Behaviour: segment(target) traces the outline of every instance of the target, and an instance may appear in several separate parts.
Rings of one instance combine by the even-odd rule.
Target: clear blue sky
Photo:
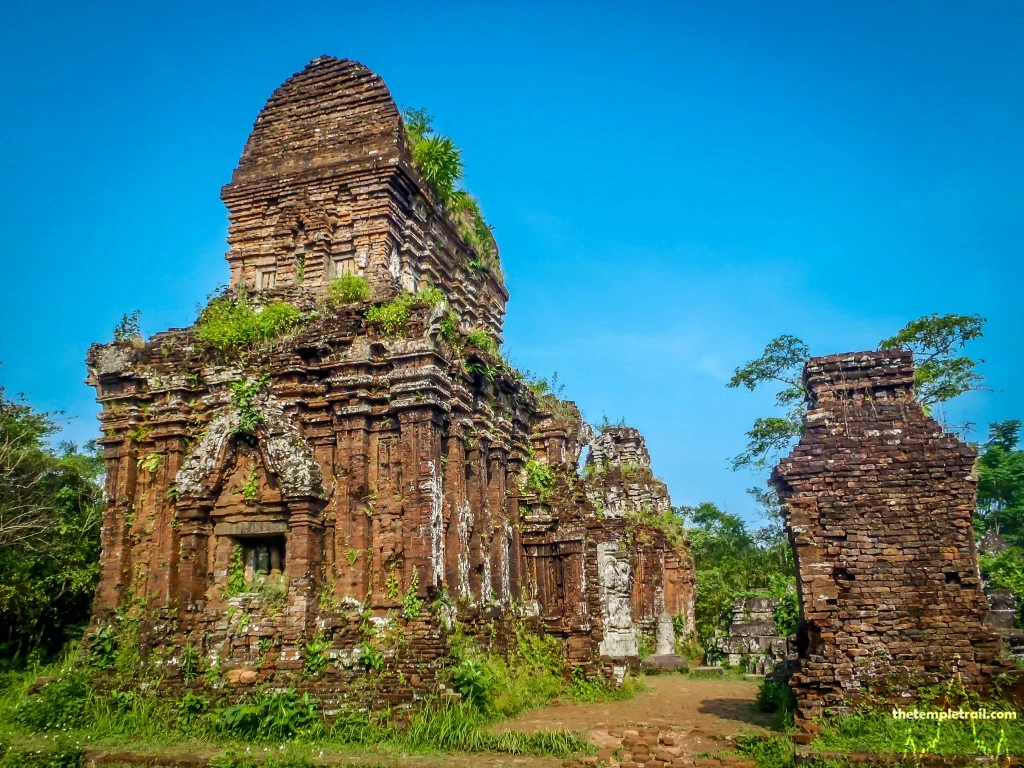
[[[468,181],[497,232],[511,296],[506,327],[508,353],[521,368],[558,375],[591,420],[623,416],[647,435],[656,471],[668,481],[676,504],[712,500],[747,517],[755,509],[743,492],[759,478],[729,472],[727,458],[741,449],[749,422],[770,408],[771,396],[725,389],[729,373],[780,332],[802,336],[817,354],[871,348],[909,320],[930,312],[980,313],[988,318],[986,338],[975,346],[994,392],[968,394],[949,410],[951,420],[979,423],[1024,416],[1021,286],[1024,239],[1024,3],[920,2],[774,3],[530,3],[349,3],[5,3],[0,11],[0,211],[2,275],[0,384],[39,407],[67,411],[66,437],[82,441],[98,433],[83,361],[89,342],[108,339],[122,313],[139,307],[146,333],[193,322],[196,305],[225,277],[226,216],[219,198],[258,111],[277,84],[321,53],[359,60],[383,76],[400,105],[426,106],[463,149]]]

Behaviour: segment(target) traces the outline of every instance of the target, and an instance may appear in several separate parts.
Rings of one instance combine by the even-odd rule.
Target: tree
[[[984,388],[984,378],[976,368],[985,361],[957,354],[968,342],[982,337],[985,319],[977,315],[934,314],[909,322],[898,334],[880,342],[879,349],[904,349],[913,352],[915,365],[915,393],[918,401],[927,408],[938,403],[950,400],[966,392]]]
[[[99,529],[101,520],[103,459],[93,450],[84,453],[68,442],[54,449],[45,441],[58,431],[53,415],[37,412],[23,402],[8,400],[0,387],[0,664],[21,664],[31,652],[48,653],[58,650],[67,639],[78,633],[89,619],[92,597],[99,572]]]
[[[785,410],[784,415],[757,418],[747,434],[748,442],[745,450],[732,459],[733,470],[744,467],[761,471],[774,463],[803,432],[803,405],[806,395],[802,380],[802,368],[810,356],[809,347],[800,339],[790,335],[782,335],[769,342],[760,356],[737,368],[727,386],[731,388],[745,387],[752,392],[763,384],[774,383],[781,386],[775,397],[776,404]]]
[[[781,385],[775,396],[776,405],[785,410],[783,414],[757,418],[747,434],[747,447],[732,459],[732,469],[747,468],[758,472],[773,465],[803,433],[804,402],[806,395],[802,380],[802,370],[810,355],[809,346],[795,336],[782,335],[769,342],[760,356],[737,368],[727,386],[731,388],[744,387],[752,391],[765,384]],[[913,352],[915,363],[915,389],[918,401],[926,408],[951,399],[969,391],[984,388],[984,378],[978,371],[979,360],[958,353],[968,342],[982,337],[985,320],[977,315],[933,314],[910,322],[895,335],[880,342],[879,349],[905,349]]]
[[[712,502],[704,502],[694,507],[680,507],[675,512],[685,520],[696,571],[695,620],[698,638],[709,649],[716,630],[727,618],[736,598],[759,594],[782,598],[793,581],[793,564],[788,545],[784,538],[767,528],[752,533],[741,518],[720,509]]]
[[[1021,420],[1009,420],[991,424],[989,428],[989,439],[977,462],[976,471],[978,478],[978,523],[982,531],[992,529],[1007,541],[1018,546],[1024,543],[1024,451],[1017,448],[1021,427]]]

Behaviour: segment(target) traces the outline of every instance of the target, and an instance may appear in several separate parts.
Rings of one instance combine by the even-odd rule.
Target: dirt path
[[[565,729],[600,735],[609,729],[643,725],[679,732],[697,730],[724,738],[738,734],[770,727],[773,716],[757,712],[754,705],[759,685],[755,682],[727,679],[693,679],[680,675],[662,675],[645,678],[646,689],[628,700],[585,704],[556,705],[529,712],[515,719],[502,723],[502,729],[532,732],[544,730]]]

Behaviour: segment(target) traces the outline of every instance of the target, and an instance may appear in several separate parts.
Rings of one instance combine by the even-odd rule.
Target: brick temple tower
[[[230,182],[221,193],[229,214],[230,287],[218,307],[247,307],[253,316],[290,307],[296,318],[285,334],[236,346],[212,344],[199,325],[90,348],[88,381],[98,390],[108,475],[96,623],[124,611],[142,618],[143,649],[167,649],[173,667],[182,649],[192,647],[240,686],[300,673],[314,637],[327,646],[331,664],[296,684],[330,699],[355,689],[387,701],[408,700],[436,690],[436,674],[447,662],[445,638],[455,620],[466,633],[493,638],[489,627],[525,618],[563,641],[567,660],[604,673],[630,663],[631,653],[607,650],[597,552],[607,533],[578,473],[578,459],[591,434],[572,403],[534,394],[490,346],[473,342],[483,335],[500,342],[507,295],[496,259],[486,260],[467,243],[452,217],[412,164],[401,116],[382,79],[358,63],[321,56],[277,89],[259,115]],[[666,585],[692,582],[692,567],[679,542],[668,544],[651,533],[642,570],[675,568]],[[364,280],[369,298],[341,304],[331,302],[329,288],[348,274]],[[369,311],[402,296],[408,316],[386,332],[367,318]],[[419,300],[427,288],[443,302]],[[379,652],[384,666],[367,663]]]

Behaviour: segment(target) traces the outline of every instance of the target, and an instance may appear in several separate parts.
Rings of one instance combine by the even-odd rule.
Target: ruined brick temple
[[[477,253],[412,163],[399,111],[382,79],[358,63],[321,56],[276,90],[260,113],[222,198],[228,210],[230,286],[222,300],[248,304],[261,312],[283,301],[302,313],[289,333],[235,350],[210,346],[193,327],[91,347],[88,379],[98,393],[108,474],[96,623],[124,611],[142,618],[143,650],[158,651],[172,673],[190,647],[239,687],[283,676],[327,699],[367,689],[391,702],[437,692],[449,632],[457,630],[501,643],[501,628],[519,616],[563,642],[565,659],[595,673],[618,675],[636,659],[639,642],[654,642],[669,616],[693,626],[693,567],[684,542],[660,520],[670,503],[665,487],[653,477],[643,438],[634,430],[613,427],[595,436],[572,403],[533,390],[480,337],[500,341],[508,293],[497,265]],[[345,275],[362,276],[369,290],[368,300],[332,304],[328,288]],[[404,295],[408,314],[398,331],[368,321],[367,311]],[[441,303],[416,300],[425,289],[441,291]],[[324,655],[329,664],[309,664],[311,653]]]
[[[985,693],[999,674],[1014,671],[1014,664],[1002,655],[999,637],[985,625],[988,606],[981,585],[971,520],[975,505],[974,450],[943,429],[915,399],[912,354],[886,351],[819,357],[808,362],[802,375],[809,402],[805,434],[789,457],[781,462],[771,476],[786,508],[788,531],[796,559],[803,628],[798,633],[798,667],[791,680],[797,701],[796,720],[805,722],[823,713],[849,711],[869,692],[901,698],[922,685],[947,683],[958,677],[967,687]]]

